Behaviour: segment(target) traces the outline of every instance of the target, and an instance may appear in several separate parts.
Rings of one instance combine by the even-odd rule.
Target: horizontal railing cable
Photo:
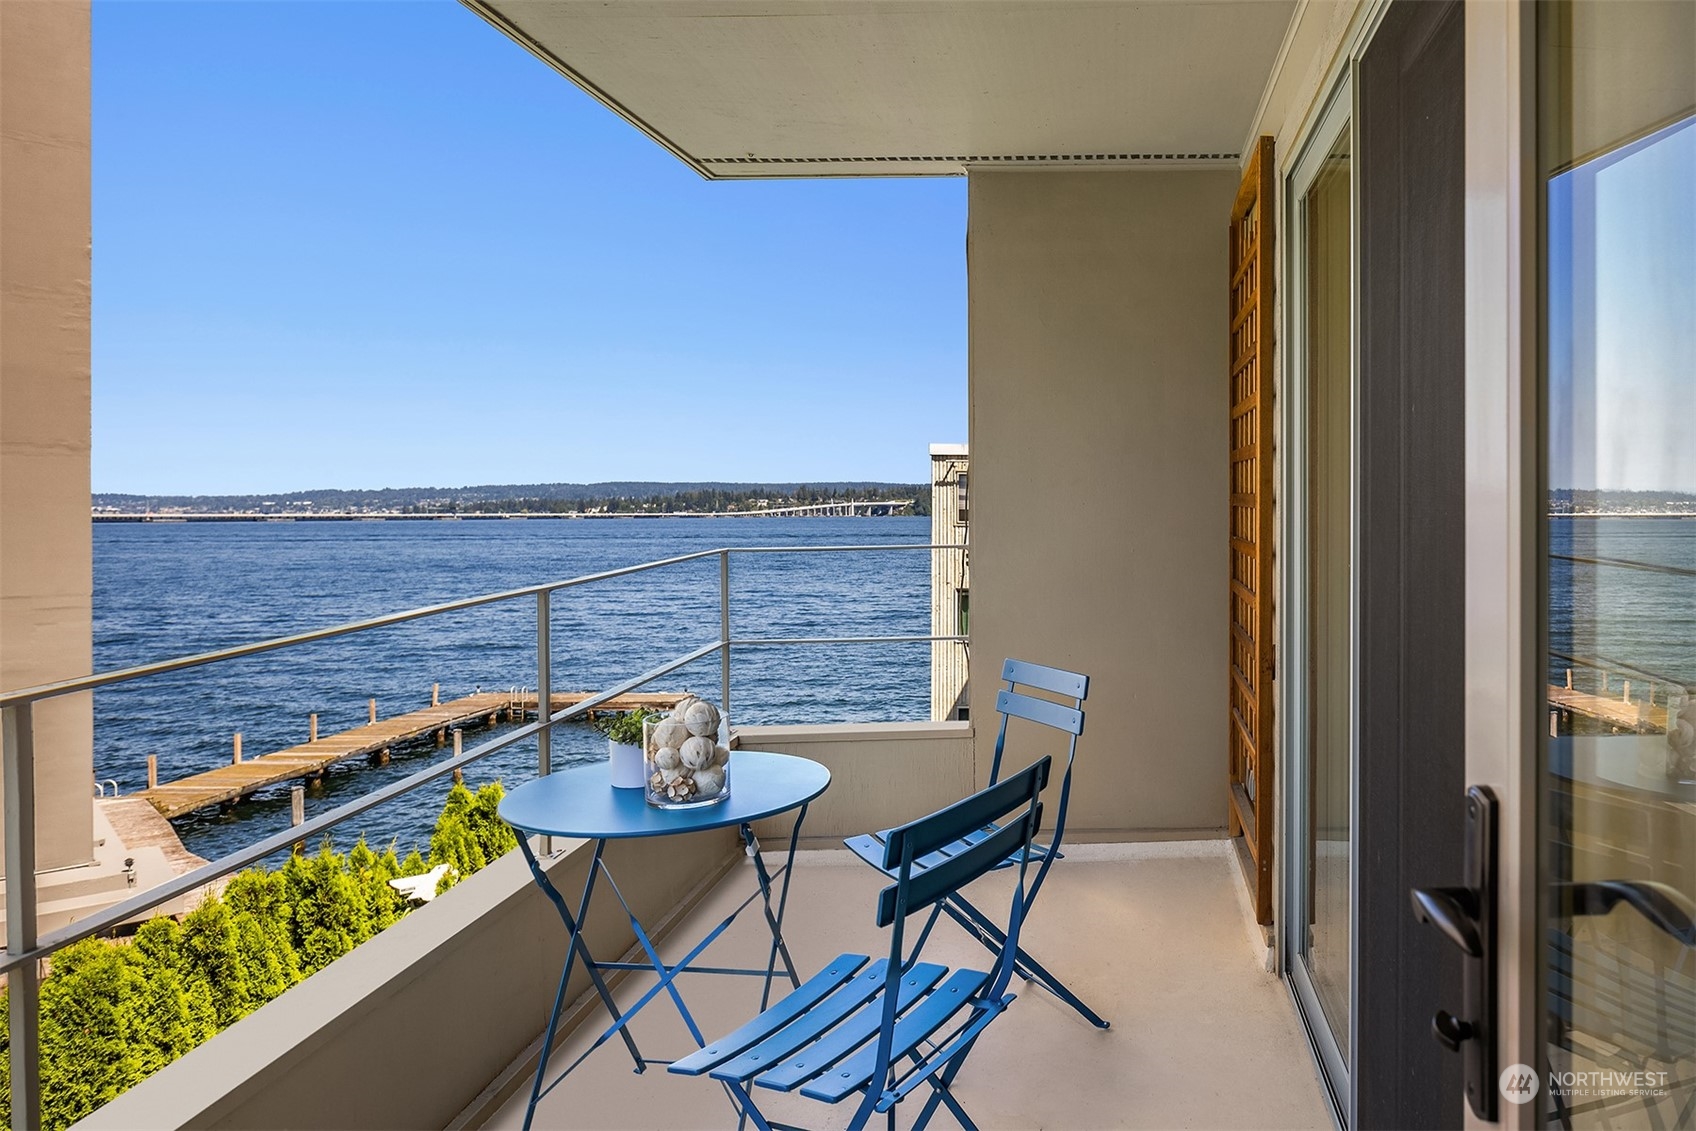
[[[561,723],[580,716],[613,699],[718,651],[722,643],[714,641],[553,714],[504,734],[359,797],[307,821],[163,883],[94,915],[42,936],[33,949],[0,957],[0,973],[52,954],[63,947],[121,925],[141,913],[317,835],[382,804]]]
[[[1550,559],[1590,565],[1602,565],[1683,577],[1696,578],[1696,568],[1682,567],[1610,557],[1573,555],[1549,553]]]
[[[171,660],[157,662],[1,693],[0,708],[90,690],[141,678],[221,662],[449,613],[559,590],[713,556],[718,551],[703,551],[560,581],[487,594],[375,617],[355,622]]]
[[[916,635],[908,636],[811,637],[775,638],[736,638],[729,642],[734,647],[750,647],[792,645],[836,645],[899,644],[936,642],[963,642],[967,639],[963,636]]]
[[[149,677],[405,623],[410,621],[556,591],[720,555],[837,552],[865,552],[967,549],[964,544],[914,544],[856,546],[732,547],[705,550],[563,580],[486,594],[374,617],[359,621],[179,658],[128,667],[57,682],[0,692],[0,708],[72,694]]]

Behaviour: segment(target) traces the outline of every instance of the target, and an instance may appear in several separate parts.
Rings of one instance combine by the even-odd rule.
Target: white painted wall
[[[986,781],[995,732],[989,708],[1003,659],[1011,656],[1083,671],[1093,678],[1073,795],[1072,830],[1132,829],[1145,836],[1223,835],[1226,791],[1227,569],[1227,224],[1239,177],[1233,169],[1121,172],[973,172],[969,188],[970,445],[972,454],[973,598],[971,681],[982,708],[975,716],[977,781]],[[1016,724],[1010,742],[1030,742]],[[1019,765],[1035,754],[1021,747]]]

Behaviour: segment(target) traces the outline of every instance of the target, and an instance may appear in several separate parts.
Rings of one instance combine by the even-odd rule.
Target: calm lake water
[[[105,670],[251,642],[405,609],[723,546],[927,545],[929,518],[567,520],[342,523],[98,524],[94,529],[96,666]],[[162,782],[226,764],[238,730],[249,758],[305,741],[312,711],[325,735],[364,724],[371,696],[383,718],[427,706],[435,682],[444,701],[479,690],[536,686],[534,600],[524,599],[100,690],[95,696],[95,771],[127,793],[145,786],[146,755],[157,754]],[[747,555],[732,558],[733,634],[742,637],[926,635],[929,629],[929,553],[916,551]],[[714,558],[556,593],[551,620],[554,689],[599,690],[718,638],[718,561]],[[741,724],[923,719],[930,709],[928,644],[746,649],[735,653],[731,717]],[[177,823],[188,849],[212,859],[289,825],[289,794],[285,785],[246,801],[230,815],[204,814]],[[375,844],[423,847],[449,784],[444,779],[340,827],[335,840],[344,847],[362,833]],[[357,759],[331,770],[323,787],[307,791],[308,817],[411,772],[442,756],[428,748],[398,755],[379,769]],[[510,787],[534,775],[533,739],[468,767],[469,785],[501,777]],[[605,757],[605,740],[581,724],[555,728],[555,767]],[[715,655],[656,681],[651,690],[687,689],[719,699],[719,658]],[[500,731],[467,732],[467,747]]]
[[[802,546],[928,543],[928,518],[847,518],[223,524],[100,524],[95,527],[95,661],[101,670],[225,647],[404,609],[728,545]],[[446,700],[474,691],[534,686],[534,604],[527,599],[144,681],[96,694],[96,771],[128,792],[144,787],[146,755],[157,754],[162,781],[227,764],[236,730],[249,757],[303,742],[312,711],[324,735],[363,724],[373,695],[384,717],[427,706],[433,682]],[[924,635],[929,633],[929,554],[919,550],[855,554],[748,555],[732,559],[733,632],[742,637]],[[560,690],[598,690],[717,638],[718,561],[709,559],[556,594],[552,620],[554,686]],[[1551,561],[1550,650],[1643,670],[1696,686],[1696,578],[1558,558]],[[740,723],[909,720],[928,716],[928,645],[744,649],[735,656],[731,714]],[[1577,517],[1550,523],[1551,554],[1696,569],[1696,520]],[[228,815],[201,814],[177,825],[190,850],[214,858],[288,825],[288,790],[261,793]],[[444,781],[344,825],[336,840],[422,845],[448,787]],[[351,760],[306,795],[309,816],[415,770],[441,755],[426,749],[401,753],[385,768]],[[468,782],[528,780],[535,768],[533,741],[497,754],[467,770]],[[555,733],[556,766],[604,757],[604,741],[586,726],[568,724]],[[719,699],[719,661],[714,655],[657,682],[655,690],[689,689]],[[1555,655],[1548,677],[1560,683],[1567,662]],[[469,745],[499,731],[468,732]]]
[[[1593,691],[1598,674],[1562,657],[1569,656],[1610,666],[1612,693],[1619,694],[1621,676],[1632,679],[1638,694],[1646,694],[1651,676],[1664,688],[1668,682],[1696,688],[1696,576],[1696,519],[1662,518],[1575,518],[1550,521],[1550,591],[1549,596],[1550,682],[1561,683],[1567,666],[1574,666],[1576,688]],[[1659,568],[1632,568],[1625,563]]]

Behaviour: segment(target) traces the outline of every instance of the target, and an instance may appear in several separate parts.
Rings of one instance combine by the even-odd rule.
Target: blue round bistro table
[[[498,814],[519,832],[519,845],[537,883],[561,917],[568,934],[567,953],[544,1040],[524,1126],[530,1128],[538,1101],[614,1034],[621,1036],[640,1074],[649,1064],[670,1063],[642,1056],[628,1026],[636,1014],[663,991],[669,995],[699,1047],[706,1041],[674,983],[680,973],[764,978],[760,1009],[766,1009],[779,961],[793,986],[800,983],[781,931],[800,830],[808,805],[828,788],[831,776],[825,767],[804,757],[735,749],[729,764],[730,793],[723,801],[685,809],[660,809],[648,804],[641,789],[612,788],[608,763],[601,762],[568,770],[530,781],[502,799]],[[667,965],[621,892],[603,856],[609,840],[685,834],[737,826],[753,864],[758,888],[676,964]],[[551,1082],[544,1083],[570,976],[579,959],[613,1023]],[[618,897],[648,962],[601,962],[590,953],[582,931],[597,880],[602,875]],[[692,966],[693,961],[756,899],[761,902],[772,941],[765,969]],[[529,841],[531,835],[579,838],[594,842],[593,853],[575,915],[552,883]],[[767,867],[752,822],[795,811],[785,863],[774,872]],[[620,1011],[603,976],[603,971],[652,970],[660,980],[627,1009]],[[773,883],[781,876],[781,885],[773,905]]]

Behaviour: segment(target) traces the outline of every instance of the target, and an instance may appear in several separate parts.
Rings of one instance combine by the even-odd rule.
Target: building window
[[[960,589],[957,593],[957,626],[955,635],[964,637],[969,635],[969,589]]]
[[[957,524],[965,526],[968,522],[968,473],[962,471],[957,478]]]

